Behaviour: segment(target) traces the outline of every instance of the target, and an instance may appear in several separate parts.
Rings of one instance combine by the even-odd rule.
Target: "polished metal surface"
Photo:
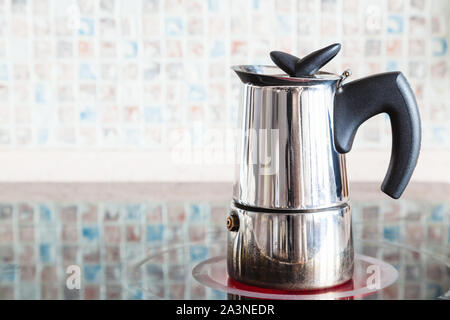
[[[324,210],[299,213],[277,213],[249,211],[232,206],[232,212],[240,218],[239,230],[235,232],[229,230],[227,242],[227,267],[229,276],[234,279],[243,283],[261,287],[288,290],[319,289],[339,285],[351,279],[353,272],[353,247],[351,217],[349,205],[344,205]]]
[[[244,83],[241,105],[241,126],[242,132],[238,144],[235,181],[233,195],[235,201],[245,206],[270,209],[281,209],[304,210],[326,208],[342,204],[347,201],[348,191],[346,176],[345,157],[335,150],[333,136],[333,103],[334,95],[340,76],[328,74],[323,77],[298,79],[295,86],[257,86]]]

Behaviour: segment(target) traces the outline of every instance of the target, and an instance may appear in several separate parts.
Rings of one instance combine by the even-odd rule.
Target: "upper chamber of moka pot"
[[[338,75],[317,70],[334,56],[340,48],[333,45],[312,54],[312,59],[308,56],[301,60],[289,60],[291,56],[281,53],[281,58],[270,54],[278,66],[243,65],[232,67],[243,83],[240,105],[240,126],[241,132],[238,143],[236,172],[233,195],[236,204],[248,207],[276,210],[309,210],[333,207],[346,202],[348,195],[345,164],[345,158],[335,150],[333,139],[333,102],[335,91],[343,77]]]

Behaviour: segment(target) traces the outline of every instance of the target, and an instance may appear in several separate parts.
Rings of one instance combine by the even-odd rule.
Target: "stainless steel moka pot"
[[[244,65],[232,67],[243,83],[240,124],[242,131],[238,144],[236,175],[230,214],[228,218],[227,263],[228,274],[233,279],[249,285],[284,290],[301,290],[327,288],[341,284],[352,278],[354,261],[351,218],[346,172],[345,155],[351,148],[357,129],[364,121],[380,113],[388,113],[392,128],[392,149],[389,167],[381,189],[392,198],[399,198],[409,181],[417,161],[421,138],[420,119],[414,95],[404,76],[399,72],[382,73],[344,84],[344,79],[350,72],[338,75],[318,70],[338,53],[341,45],[335,44],[315,52],[302,59],[280,52],[272,52],[271,57],[277,66]]]

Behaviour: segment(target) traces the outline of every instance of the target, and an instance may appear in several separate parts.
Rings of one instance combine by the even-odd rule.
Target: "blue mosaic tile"
[[[93,19],[89,18],[81,18],[80,20],[80,24],[79,35],[84,36],[93,36],[95,31],[95,23]]]
[[[81,63],[79,69],[79,78],[82,80],[96,80],[97,77],[96,76],[93,70],[91,65],[86,63]]]
[[[383,229],[383,235],[384,239],[388,240],[392,242],[398,242],[402,240],[400,226],[396,225],[398,226],[385,226]]]
[[[44,204],[39,205],[40,219],[42,221],[49,222],[53,220],[54,218],[54,214],[52,210],[46,205]]]
[[[82,234],[83,238],[89,241],[96,241],[99,239],[100,235],[100,234],[98,226],[90,226],[88,227],[83,227],[82,230]]]
[[[433,41],[433,56],[437,57],[441,57],[445,56],[448,52],[448,39],[446,38],[434,38]]]
[[[446,210],[448,210],[445,205],[441,204],[432,208],[431,215],[429,216],[429,220],[431,221],[438,222],[443,222],[446,214]]]
[[[4,64],[0,64],[0,80],[3,81],[8,81],[9,79],[8,66]]]
[[[18,268],[13,264],[4,264],[0,265],[0,283],[12,283],[15,281],[18,270]]]
[[[162,114],[161,107],[157,106],[146,106],[144,110],[145,114],[145,118],[146,122],[151,123],[161,123],[163,120]]]
[[[49,263],[53,262],[54,258],[54,245],[49,243],[43,243],[39,245],[39,249],[40,259],[43,263]]]
[[[190,249],[190,256],[191,262],[204,260],[204,259],[208,258],[208,248],[205,246],[198,245],[194,246],[191,246]]]
[[[125,206],[126,215],[126,219],[128,220],[135,221],[139,221],[142,219],[143,215],[142,205],[138,204],[136,205],[129,205]]]
[[[388,17],[388,25],[387,32],[390,34],[399,34],[403,33],[404,29],[404,18],[401,16],[392,15]]]
[[[171,36],[181,36],[183,33],[183,23],[181,18],[175,17],[169,17],[171,18],[166,18],[165,22],[166,30],[166,35]]]
[[[83,279],[88,283],[95,282],[99,282],[101,279],[101,273],[102,267],[99,265],[85,265],[83,271]]]
[[[148,225],[147,227],[146,234],[146,238],[147,242],[160,242],[164,240],[165,227],[167,226],[159,224],[158,224],[156,225]]]

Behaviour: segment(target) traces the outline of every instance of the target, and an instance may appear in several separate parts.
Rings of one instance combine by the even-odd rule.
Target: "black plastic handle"
[[[398,199],[406,187],[412,175],[418,159],[421,141],[421,123],[416,101],[413,93],[406,79],[401,72],[390,72],[375,75],[348,83],[339,88],[336,93],[334,103],[334,122],[335,132],[334,137],[336,150],[341,153],[346,153],[350,151],[358,128],[366,120],[380,113],[387,113],[390,117],[392,132],[392,146],[390,163],[381,188],[382,191],[393,198]]]

